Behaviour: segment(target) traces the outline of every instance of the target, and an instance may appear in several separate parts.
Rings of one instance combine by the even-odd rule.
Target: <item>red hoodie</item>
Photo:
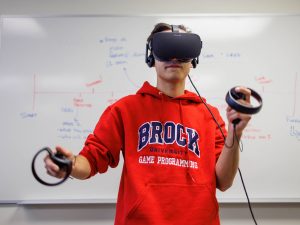
[[[115,225],[219,225],[218,203],[215,196],[216,192],[216,186],[215,165],[224,144],[223,138],[212,117],[198,96],[191,92],[187,91],[181,96],[174,98],[166,96],[146,81],[142,88],[135,94],[123,98],[107,108],[96,126],[93,134],[89,135],[80,154],[87,158],[91,167],[91,175],[107,172],[108,166],[114,167],[118,166],[120,151],[122,151],[124,162],[116,209]],[[215,107],[209,106],[225,133],[224,123]]]

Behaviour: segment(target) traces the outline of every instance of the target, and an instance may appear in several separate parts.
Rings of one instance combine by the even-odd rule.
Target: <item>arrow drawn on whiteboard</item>
[[[261,77],[257,77],[255,78],[258,83],[263,84],[271,83],[272,81],[272,80],[264,76],[259,76]]]
[[[140,86],[138,85],[128,76],[127,70],[124,66],[123,69],[123,70],[126,77],[133,86],[137,88]]]
[[[87,87],[89,87],[93,86],[102,82],[101,80],[97,80],[86,84]]]
[[[103,80],[101,76],[99,76],[101,77],[97,80],[87,83],[86,82],[86,87],[89,87],[94,86],[100,83],[102,83]]]
[[[265,85],[266,85],[272,82],[272,80],[264,76],[258,76],[260,77],[256,77],[255,79],[258,83],[262,85],[262,92],[265,92]]]

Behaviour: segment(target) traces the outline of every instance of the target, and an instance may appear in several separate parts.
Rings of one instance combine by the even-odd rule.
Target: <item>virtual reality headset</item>
[[[169,32],[159,32],[154,34],[152,39],[151,39],[150,43],[147,43],[146,50],[146,62],[150,67],[154,65],[154,59],[161,61],[170,61],[175,59],[181,62],[187,62],[192,61],[193,67],[195,68],[198,61],[199,56],[201,52],[202,42],[198,34],[191,33]],[[150,49],[150,54],[148,53]]]

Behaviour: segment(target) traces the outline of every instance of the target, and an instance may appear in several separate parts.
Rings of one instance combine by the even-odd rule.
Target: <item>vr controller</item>
[[[199,61],[199,56],[201,52],[202,46],[202,42],[198,34],[190,33],[180,33],[178,26],[172,24],[172,32],[159,32],[154,34],[150,42],[146,44],[146,58],[145,60],[148,66],[151,67],[154,65],[154,60],[165,61],[171,61],[173,58],[181,62],[191,62],[194,69]]]
[[[242,113],[247,114],[254,114],[258,113],[261,109],[263,104],[262,98],[261,97],[257,92],[250,88],[248,88],[251,92],[251,96],[258,102],[258,106],[255,107],[253,106],[246,105],[242,103],[239,101],[237,100],[241,99],[245,100],[247,98],[246,97],[243,93],[237,92],[235,90],[236,87],[231,88],[226,95],[225,99],[228,105],[235,110]],[[238,124],[240,121],[240,119],[235,119],[234,121],[233,119],[233,124]]]
[[[36,153],[32,161],[32,163],[31,167],[33,175],[37,181],[44,185],[49,186],[54,186],[58,185],[62,183],[67,179],[68,179],[71,173],[72,169],[72,162],[59,152],[58,152],[54,154],[49,147],[44,147]],[[59,166],[59,168],[66,171],[66,174],[64,178],[55,183],[49,183],[41,179],[36,172],[35,167],[35,161],[38,155],[43,151],[47,151],[51,159],[55,164]]]

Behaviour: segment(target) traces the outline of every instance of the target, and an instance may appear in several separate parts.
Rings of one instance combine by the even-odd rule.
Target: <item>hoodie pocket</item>
[[[191,185],[169,184],[148,184],[127,215],[126,225],[140,224],[147,225],[180,225],[184,224],[195,225],[215,225],[219,224],[218,209],[218,204],[215,196],[211,188],[207,185]]]

